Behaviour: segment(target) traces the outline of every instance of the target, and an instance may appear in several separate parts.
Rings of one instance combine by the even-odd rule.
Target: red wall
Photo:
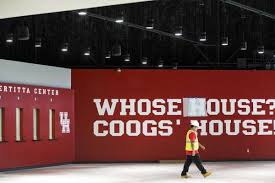
[[[60,163],[71,162],[74,160],[74,138],[75,140],[74,131],[74,95],[72,90],[55,88],[9,84],[5,83],[0,83],[2,86],[0,93],[1,98],[0,101],[0,107],[4,108],[4,138],[5,142],[0,143],[0,169],[5,169],[9,168],[33,166],[37,166]],[[15,110],[17,107],[23,109],[23,142],[15,142],[15,136],[16,132],[15,127]],[[38,108],[40,111],[40,141],[33,141],[33,108]],[[62,134],[59,116],[59,112],[68,112],[71,123],[70,127],[72,131],[68,134]],[[55,109],[55,133],[56,139],[52,141],[48,140],[49,126],[49,109]],[[24,93],[16,91],[8,92],[4,92],[4,86],[21,87],[25,87],[30,89],[30,93]],[[49,89],[58,90],[59,95],[48,95],[36,94],[33,92],[40,88],[43,89]],[[19,96],[21,100],[17,100]]]
[[[183,159],[185,155],[184,149],[185,143],[185,134],[189,126],[190,118],[179,116],[156,116],[152,115],[146,116],[120,116],[117,110],[114,116],[99,116],[95,105],[92,99],[127,99],[132,98],[137,99],[146,98],[151,99],[160,98],[164,99],[173,98],[198,97],[225,99],[266,99],[275,98],[275,72],[263,71],[205,71],[161,70],[122,70],[122,72],[118,72],[114,70],[91,70],[77,69],[72,71],[72,85],[75,92],[75,104],[76,120],[79,124],[76,127],[76,161],[141,161],[154,160],[177,159]],[[271,159],[275,159],[275,146],[273,145],[275,137],[271,135],[267,136],[251,135],[253,136],[246,136],[242,134],[235,136],[229,136],[224,134],[220,136],[201,136],[199,141],[207,147],[207,151],[201,153],[204,160],[242,160],[249,159],[254,160]],[[147,119],[151,119],[158,121],[165,119],[174,120],[179,119],[182,121],[181,125],[173,125],[173,135],[166,137],[159,136],[153,137],[147,137],[143,135],[136,137],[130,137],[126,135],[119,137],[115,137],[108,135],[104,137],[98,137],[93,134],[93,123],[97,120],[105,120],[109,122],[118,119],[125,122],[131,119],[135,119],[142,122]],[[220,115],[212,117],[206,117],[207,120],[216,119],[222,120],[227,119],[274,119],[274,115],[254,116],[240,116],[235,114],[231,116],[226,116]],[[269,128],[275,129],[269,125]]]

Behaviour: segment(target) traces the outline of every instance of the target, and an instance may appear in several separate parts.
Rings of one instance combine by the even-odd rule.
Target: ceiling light
[[[7,39],[6,42],[9,43],[13,43],[13,39]]]
[[[143,65],[147,65],[148,63],[148,58],[147,57],[143,57],[141,60],[141,64]]]
[[[87,15],[87,12],[85,11],[80,11],[79,10],[78,15],[83,16]]]
[[[257,50],[258,54],[264,54],[264,46],[259,46]]]
[[[161,59],[160,58],[158,65],[159,69],[160,68],[164,67],[164,61]]]
[[[68,52],[68,43],[65,43],[61,49],[62,52]]]
[[[86,56],[90,56],[91,52],[89,47],[84,53],[83,55]]]
[[[65,47],[60,50],[63,52],[67,52],[68,50],[68,48],[65,48]]]
[[[146,29],[150,30],[154,29],[154,19],[148,19],[146,25]]]
[[[176,36],[182,36],[183,34],[182,26],[178,26],[176,29],[176,30],[174,34]]]
[[[245,41],[241,42],[241,46],[240,50],[245,51],[247,50],[247,43],[248,42]]]
[[[12,33],[8,34],[8,35],[6,39],[6,43],[13,43],[14,37],[13,39],[13,34]]]
[[[126,62],[130,62],[131,61],[130,54],[126,54],[124,57],[124,61]]]
[[[224,46],[228,46],[228,37],[224,36],[226,37],[222,37],[222,41],[221,45]]]
[[[116,23],[123,23],[124,21],[124,16],[122,15],[120,16],[118,16],[115,20]]]
[[[105,57],[105,59],[110,59],[111,57],[111,51],[107,51]]]
[[[178,63],[176,62],[174,63],[173,64],[173,69],[176,70],[178,69]]]
[[[200,36],[199,41],[203,42],[207,41],[207,39],[206,32],[202,32]]]
[[[41,48],[42,47],[42,43],[41,38],[36,38],[35,43],[35,48]]]

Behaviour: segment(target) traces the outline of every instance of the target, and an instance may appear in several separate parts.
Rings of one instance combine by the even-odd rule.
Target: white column
[[[37,134],[38,130],[38,109],[34,108],[33,109],[33,140],[38,140],[38,132]]]
[[[21,141],[21,109],[20,108],[16,108],[16,141]]]
[[[0,142],[4,141],[3,140],[3,114],[2,110],[4,109],[0,108]]]
[[[53,140],[54,136],[54,131],[53,133],[54,128],[53,130],[54,124],[54,120],[53,119],[54,115],[53,117],[54,113],[54,111],[55,110],[51,109],[49,111],[49,140]]]

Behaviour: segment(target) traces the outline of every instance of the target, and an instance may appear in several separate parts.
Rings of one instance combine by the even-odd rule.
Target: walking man
[[[207,172],[203,165],[202,164],[199,154],[199,148],[205,150],[205,147],[201,144],[199,142],[197,132],[198,127],[199,129],[199,125],[198,121],[192,121],[191,123],[191,127],[187,133],[186,136],[186,148],[185,146],[186,154],[186,159],[183,170],[181,174],[181,177],[184,178],[189,178],[192,176],[188,176],[187,173],[189,170],[190,165],[194,162],[199,170],[200,170],[202,175],[205,177],[211,175],[211,172]]]

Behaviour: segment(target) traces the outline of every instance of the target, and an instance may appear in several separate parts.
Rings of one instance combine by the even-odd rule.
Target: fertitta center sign
[[[93,103],[97,111],[97,119],[93,123],[93,135],[100,137],[111,136],[118,137],[126,135],[129,136],[169,136],[173,135],[173,129],[175,126],[189,123],[194,120],[199,122],[201,126],[199,131],[200,135],[205,136],[209,135],[214,136],[226,135],[230,136],[243,135],[249,136],[256,135],[275,135],[275,120],[274,122],[275,99],[218,99],[212,98],[208,99],[204,98],[182,98],[180,99],[97,99],[93,99]],[[160,118],[162,115],[164,119],[158,121],[154,120],[154,116]],[[147,117],[149,118],[140,122],[139,117]],[[113,116],[113,120],[108,121],[105,119],[108,115],[108,119]],[[126,117],[131,119],[126,121],[120,120]],[[172,120],[166,120],[170,116]]]
[[[4,93],[21,94],[28,94],[43,95],[58,96],[59,94],[59,90],[55,89],[43,88],[37,87],[33,88],[33,87],[24,86],[6,85],[0,84],[0,93]]]

